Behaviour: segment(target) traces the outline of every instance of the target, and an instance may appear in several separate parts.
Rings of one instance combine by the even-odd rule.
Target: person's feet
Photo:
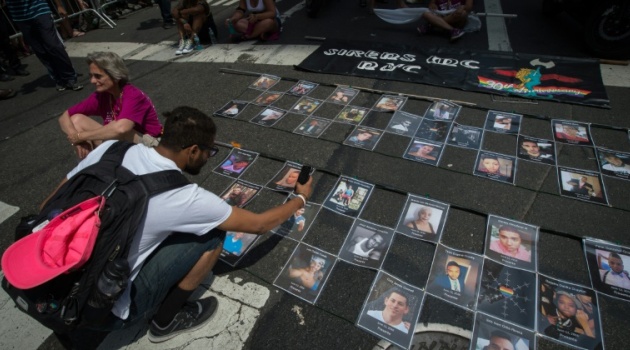
[[[16,92],[15,90],[11,89],[0,89],[0,100],[3,100],[11,98],[15,96]]]
[[[216,311],[218,304],[218,300],[212,296],[207,298],[192,302],[188,302],[169,324],[164,327],[160,327],[155,321],[152,321],[149,330],[148,338],[151,342],[156,343],[163,342],[172,338],[182,333],[191,332],[201,328],[209,322]]]
[[[458,28],[454,28],[451,32],[450,41],[453,42],[462,37],[465,33],[464,31]]]
[[[184,46],[182,50],[181,49],[181,54],[187,54],[193,51],[194,49],[193,39],[185,39],[184,42]]]
[[[165,29],[171,29],[174,25],[175,27],[175,23],[174,20],[168,20],[164,22],[163,27]]]
[[[185,39],[181,38],[180,37],[178,45],[178,49],[175,52],[176,55],[181,55],[183,50],[185,46]]]
[[[69,90],[78,91],[82,89],[83,89],[83,85],[79,84],[75,81],[72,81],[64,83],[60,84],[57,84],[56,87],[57,91],[62,91]]]

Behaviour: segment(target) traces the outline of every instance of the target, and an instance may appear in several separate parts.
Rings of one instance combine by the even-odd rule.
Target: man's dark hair
[[[506,339],[507,340],[514,345],[512,339],[508,334],[504,332],[499,330],[496,330],[491,333],[490,337],[489,341],[490,340],[495,337],[498,338]]]
[[[609,259],[611,258],[615,258],[623,261],[620,255],[614,252],[611,252],[609,255]]]
[[[395,287],[391,289],[388,291],[386,298],[389,298],[394,293],[398,294],[402,296],[406,299],[406,302],[405,302],[408,307],[409,303],[409,295],[405,292],[404,292],[399,288]]]
[[[517,233],[522,240],[528,240],[529,238],[529,236],[523,232],[519,230],[513,226],[509,225],[503,225],[499,227],[499,232],[504,231],[508,232],[512,232]]]
[[[174,108],[171,112],[165,112],[166,121],[164,125],[164,129],[160,144],[172,150],[176,151],[193,145],[212,146],[216,135],[216,126],[210,117],[199,110],[195,108],[184,106]]]
[[[458,267],[456,268],[460,268],[460,265],[455,261],[452,260],[447,263],[446,267],[448,270],[448,267],[453,266]]]

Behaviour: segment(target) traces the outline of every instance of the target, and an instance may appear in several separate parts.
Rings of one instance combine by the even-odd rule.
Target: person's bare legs
[[[254,39],[260,38],[261,34],[268,33],[272,33],[278,31],[278,25],[274,17],[273,19],[264,19],[257,22],[249,38]]]

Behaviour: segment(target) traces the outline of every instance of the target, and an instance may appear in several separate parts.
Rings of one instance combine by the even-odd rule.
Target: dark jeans
[[[0,15],[0,51],[2,51],[8,61],[10,68],[14,69],[21,68],[21,63],[18,57],[16,50],[10,43],[9,35],[10,37],[9,26],[8,21],[4,15]]]
[[[18,28],[22,33],[25,41],[48,71],[52,79],[59,85],[63,85],[76,82],[77,76],[71,61],[57,32],[52,18],[50,14],[45,14],[26,21],[21,21],[15,22]]]
[[[157,3],[160,9],[161,14],[164,23],[169,23],[173,22],[173,18],[171,12],[171,1],[169,0],[155,0],[155,3]]]

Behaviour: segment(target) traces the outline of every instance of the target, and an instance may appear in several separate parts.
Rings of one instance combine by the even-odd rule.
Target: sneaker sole
[[[194,327],[189,328],[180,330],[163,336],[157,336],[152,334],[150,329],[148,333],[148,338],[150,342],[155,343],[160,343],[171,339],[183,333],[193,332],[203,327],[213,320],[217,314],[218,304],[217,302],[214,313],[206,320],[200,324]]]

